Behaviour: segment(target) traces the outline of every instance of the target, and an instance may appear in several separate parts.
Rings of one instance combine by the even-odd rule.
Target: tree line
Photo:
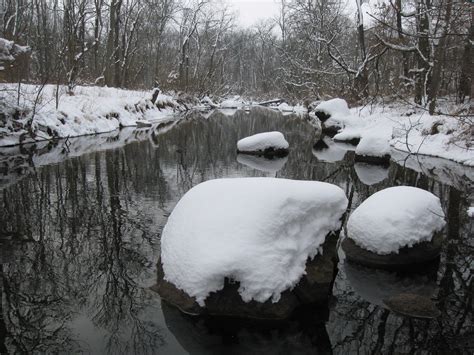
[[[3,80],[65,84],[72,92],[76,84],[103,85],[128,88],[160,88],[202,95],[206,94],[223,95],[231,93],[262,96],[282,95],[291,99],[300,99],[339,95],[358,101],[376,97],[402,97],[435,112],[439,96],[453,96],[460,103],[471,97],[472,86],[474,27],[474,4],[468,0],[386,0],[370,13],[366,11],[366,0],[345,0],[279,0],[280,12],[275,18],[263,21],[248,29],[237,27],[236,15],[222,1],[214,0],[0,0],[0,36],[31,48],[31,56],[3,74]]]

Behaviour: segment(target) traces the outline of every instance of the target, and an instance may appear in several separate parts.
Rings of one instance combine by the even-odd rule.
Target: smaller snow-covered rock
[[[415,247],[427,241],[427,250],[431,248],[430,243],[435,235],[442,230],[445,225],[444,214],[438,197],[422,189],[405,186],[399,186],[385,189],[374,194],[364,201],[350,216],[347,224],[348,234],[344,249],[348,254],[348,258],[358,259],[350,252],[355,250],[351,243],[363,250],[378,255],[396,256],[402,248],[407,248],[406,253],[411,253]],[[439,254],[438,246],[432,251],[426,251],[428,259],[433,257],[432,252]],[[418,255],[413,262],[423,262],[423,255]],[[410,257],[403,262],[409,263]],[[438,240],[433,240],[433,244],[437,244]]]
[[[284,136],[281,132],[274,131],[272,132],[266,132],[253,135],[242,139],[238,141],[237,145],[237,149],[239,153],[251,154],[276,155],[286,155],[289,148],[289,144],[286,140]]]
[[[330,118],[336,119],[340,118],[344,119],[346,117],[351,115],[347,102],[344,100],[339,98],[335,98],[330,100],[321,102],[319,105],[317,105],[313,113],[323,122]]]
[[[379,164],[388,164],[390,160],[390,146],[389,141],[382,136],[372,135],[364,135],[361,139],[356,149],[356,161]]]

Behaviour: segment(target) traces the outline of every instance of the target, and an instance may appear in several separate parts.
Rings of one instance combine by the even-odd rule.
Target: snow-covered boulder
[[[289,105],[285,102],[284,102],[277,106],[277,109],[282,112],[294,112],[294,107]]]
[[[212,99],[207,96],[205,96],[199,101],[203,104],[207,105],[212,108],[215,108],[220,107],[212,101]]]
[[[225,100],[220,103],[220,108],[223,109],[238,109],[242,108],[245,104],[243,100],[239,97],[241,96],[235,96],[235,97],[228,99]]]
[[[262,156],[251,155],[243,154],[237,154],[237,161],[242,164],[247,166],[253,169],[265,172],[275,173],[282,169],[286,163],[289,157],[281,157],[269,159],[269,158]]]
[[[237,152],[247,154],[266,155],[270,155],[283,156],[288,154],[289,144],[286,140],[284,136],[281,132],[274,131],[272,132],[266,132],[253,135],[242,139],[238,141],[237,146]]]
[[[356,148],[356,161],[371,163],[382,164],[388,164],[390,161],[390,149],[391,151],[389,140],[382,136],[374,134],[372,135],[367,135],[363,136]]]
[[[173,210],[163,231],[161,242],[161,261],[158,265],[158,283],[156,287],[161,297],[187,313],[221,315],[257,318],[286,318],[299,304],[326,300],[332,282],[335,253],[335,242],[327,236],[339,230],[348,201],[342,189],[329,183],[268,178],[239,178],[210,180],[196,186],[186,193]],[[332,246],[326,250],[328,240]]]
[[[347,102],[343,99],[335,98],[330,100],[321,102],[322,103],[318,104],[314,110],[314,114],[323,122],[331,118],[335,119],[344,118],[351,115]]]
[[[349,217],[347,225],[347,238],[343,241],[342,246],[349,260],[368,266],[387,267],[398,267],[430,261],[438,257],[440,252],[442,237],[441,232],[445,225],[444,215],[439,198],[429,192],[415,187],[401,186],[384,189],[374,194],[364,201]]]

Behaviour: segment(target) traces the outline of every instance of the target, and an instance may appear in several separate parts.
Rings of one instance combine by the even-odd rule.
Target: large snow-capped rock
[[[385,254],[396,253],[403,247],[411,247],[421,242],[431,241],[435,233],[441,231],[445,225],[444,213],[441,207],[439,198],[427,191],[418,188],[406,186],[400,186],[384,189],[374,194],[364,201],[350,216],[347,223],[348,235],[357,245],[364,249],[381,255]]]
[[[284,136],[281,132],[274,131],[272,132],[266,132],[253,135],[242,139],[238,141],[237,146],[237,150],[242,153],[259,154],[265,154],[263,153],[271,154],[273,153],[278,155],[279,154],[285,153],[288,151],[289,145]]]
[[[278,303],[284,292],[295,287],[303,276],[308,259],[312,259],[320,252],[327,235],[340,229],[342,216],[346,210],[347,199],[342,189],[329,183],[268,178],[240,178],[211,180],[196,186],[186,193],[176,206],[169,218],[161,237],[161,263],[164,280],[182,291],[171,303],[180,304],[181,309],[185,308],[183,299],[192,297],[201,308],[207,305],[207,298],[224,289],[227,280],[231,280],[231,287],[237,283],[236,294],[241,303]],[[331,280],[326,280],[329,285]]]

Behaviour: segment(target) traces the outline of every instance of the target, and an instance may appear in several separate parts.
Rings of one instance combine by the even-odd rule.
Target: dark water
[[[196,114],[174,126],[151,131],[124,131],[103,136],[73,140],[71,146],[39,147],[35,150],[0,150],[0,232],[2,236],[0,252],[1,274],[0,351],[13,353],[70,352],[122,354],[139,353],[177,354],[198,353],[288,354],[293,353],[470,353],[474,352],[473,300],[473,226],[466,213],[474,198],[472,192],[474,172],[470,169],[438,159],[397,157],[401,164],[393,162],[388,169],[353,163],[350,146],[334,145],[329,141],[312,149],[316,139],[313,128],[301,118],[257,110],[248,114],[241,112],[229,117],[215,111],[208,119]],[[156,264],[160,251],[160,235],[167,218],[180,197],[193,186],[208,179],[239,176],[271,176],[331,182],[344,188],[353,208],[376,191],[395,185],[412,185],[431,191],[440,197],[448,218],[447,235],[439,265],[425,274],[395,274],[352,267],[341,260],[329,307],[312,314],[299,314],[283,325],[259,327],[254,324],[239,324],[223,327],[208,320],[189,319],[160,301],[159,296],[149,288],[156,282]],[[278,130],[284,133],[291,145],[291,152],[287,160],[274,162],[236,159],[236,141],[242,137],[267,130]],[[441,312],[439,319],[416,319],[396,314],[384,308],[382,300],[393,292],[417,292],[432,298]]]

